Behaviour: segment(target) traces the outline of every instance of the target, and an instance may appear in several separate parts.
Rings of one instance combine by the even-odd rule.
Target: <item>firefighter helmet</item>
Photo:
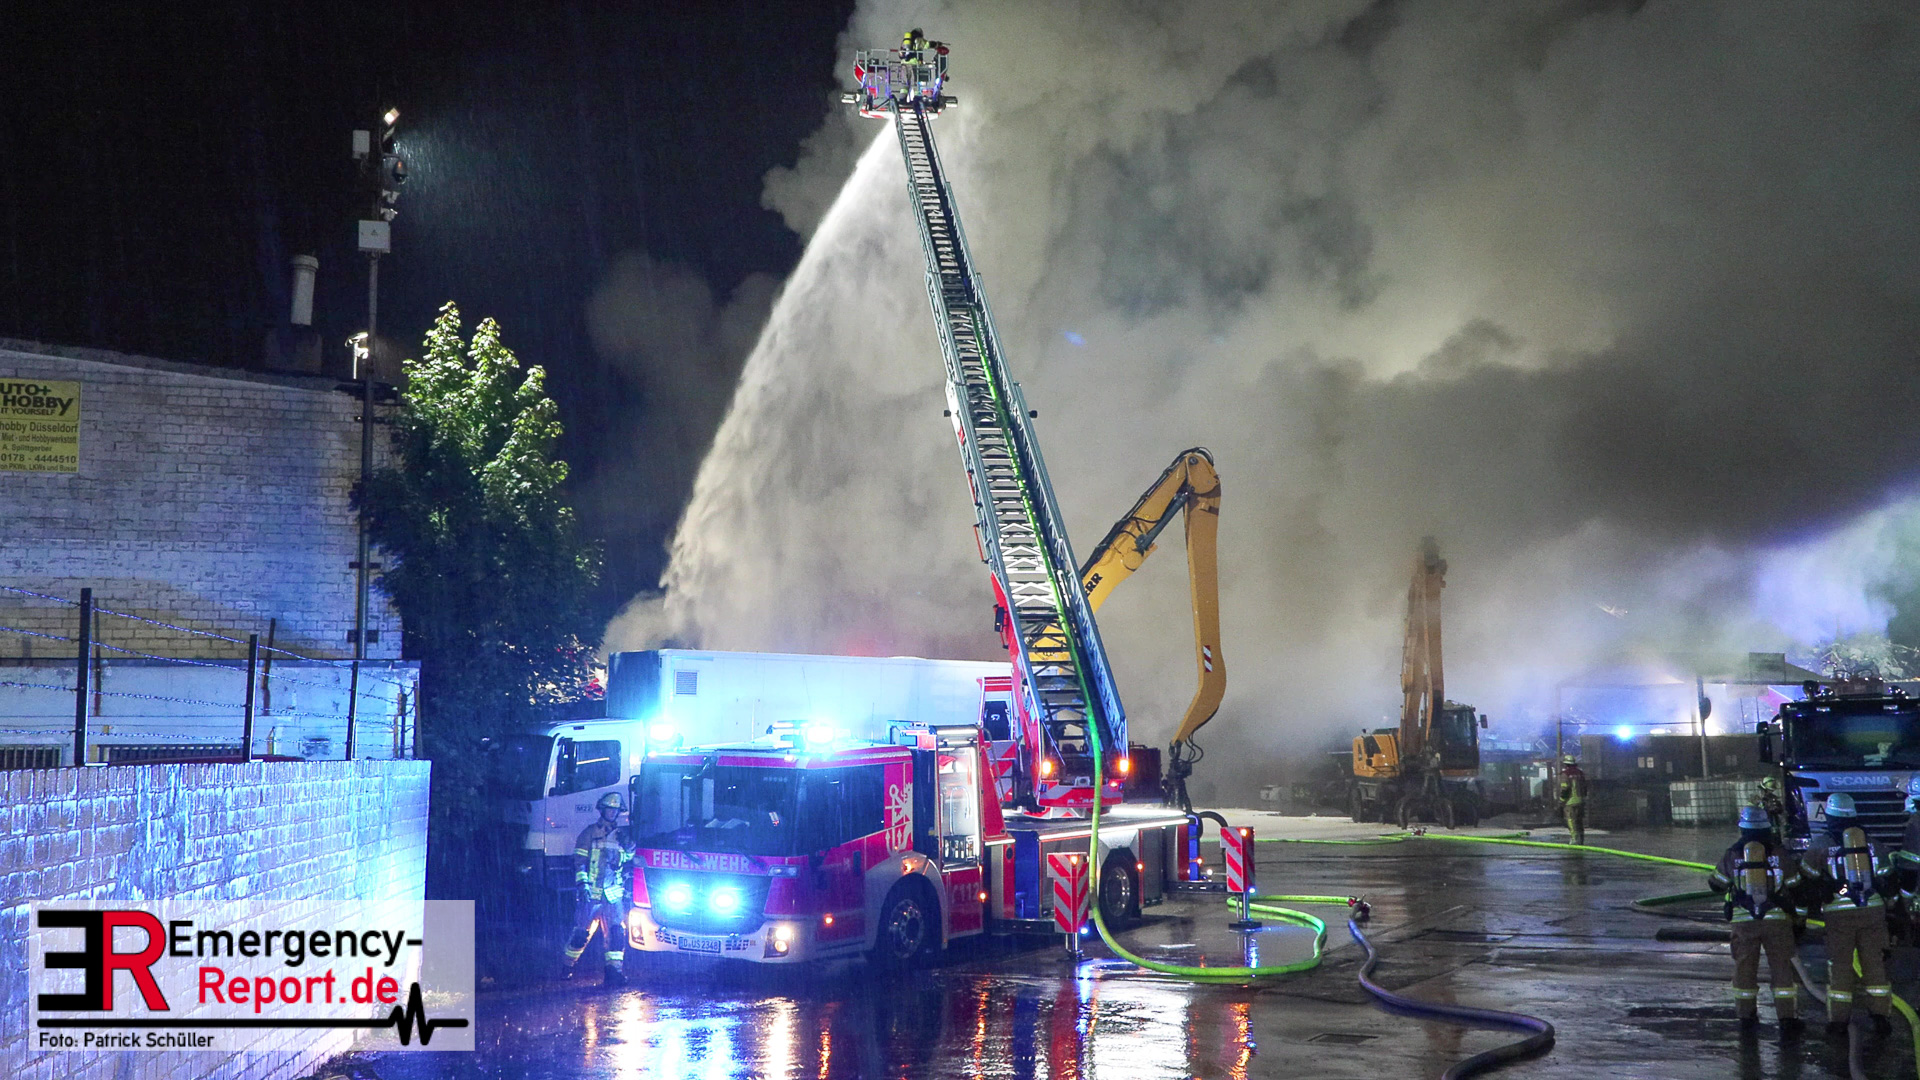
[[[1851,818],[1857,816],[1857,811],[1853,797],[1845,792],[1830,795],[1825,803],[1826,816],[1830,818],[1843,817]]]
[[[1572,766],[1577,765],[1577,758],[1572,754],[1567,754],[1562,757],[1561,762],[1564,766]]]
[[[601,797],[597,803],[597,808],[601,810],[612,809],[619,811],[625,811],[624,802],[621,796],[615,792],[609,792]]]
[[[1770,829],[1771,825],[1770,819],[1763,808],[1755,806],[1746,806],[1741,808],[1738,823],[1738,827],[1742,830],[1763,830]]]
[[[1758,787],[1763,791],[1768,792],[1777,792],[1780,785],[1778,778],[1773,776],[1767,776],[1760,779]]]

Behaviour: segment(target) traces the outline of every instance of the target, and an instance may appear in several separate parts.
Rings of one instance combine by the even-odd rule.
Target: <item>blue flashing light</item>
[[[662,894],[662,905],[670,910],[684,912],[691,907],[693,900],[693,891],[691,885],[684,881],[675,881],[668,885]]]
[[[1620,725],[1615,728],[1614,733],[1617,740],[1626,741],[1632,739],[1633,731],[1630,725]]]
[[[806,745],[810,750],[830,747],[835,739],[836,732],[832,727],[824,724],[814,724],[805,728],[803,734]]]
[[[742,901],[741,894],[734,888],[719,888],[709,894],[708,903],[714,913],[725,916],[733,915],[739,911]]]
[[[650,726],[647,733],[650,740],[657,743],[672,743],[676,737],[676,731],[672,725],[665,723],[657,723]]]

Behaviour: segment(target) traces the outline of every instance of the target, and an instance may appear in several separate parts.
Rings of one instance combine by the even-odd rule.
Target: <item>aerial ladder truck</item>
[[[975,507],[977,542],[991,576],[999,631],[1013,663],[1015,709],[1027,786],[1021,794],[1042,810],[1085,811],[1094,797],[1088,728],[1097,726],[1100,744],[1114,760],[1105,771],[1116,775],[1128,745],[1126,719],[1088,599],[1074,571],[1076,564],[1021,388],[1010,375],[934,140],[930,121],[955,102],[945,92],[947,47],[913,32],[899,49],[858,52],[853,70],[861,88],[850,97],[863,116],[891,120],[905,163],[910,196],[926,258],[926,286],[945,366],[948,409]]]
[[[956,939],[991,931],[1051,928],[1054,924],[1052,862],[1080,867],[1105,920],[1122,922],[1156,900],[1189,863],[1189,818],[1178,811],[1122,804],[1127,723],[1032,427],[1033,413],[1009,375],[928,123],[953,101],[944,92],[947,49],[913,31],[898,49],[859,51],[854,70],[861,88],[849,97],[864,115],[893,121],[927,261],[926,284],[946,370],[946,398],[975,508],[977,533],[1010,659],[1011,725],[1025,783],[1003,796],[983,758],[990,681],[971,712],[914,722],[867,712],[776,720],[762,737],[730,745],[650,749],[630,786],[635,850],[629,948],[791,964],[864,953],[888,964],[910,965]],[[1151,523],[1132,539],[1135,558],[1151,548]],[[1103,807],[1097,845],[1085,812]],[[1107,781],[1094,788],[1096,739]]]
[[[1440,597],[1448,567],[1433,537],[1423,538],[1409,586],[1401,681],[1403,700],[1399,728],[1364,732],[1353,740],[1349,806],[1353,821],[1397,821],[1403,828],[1416,821],[1437,821],[1449,827],[1477,824],[1480,806],[1478,729],[1487,722],[1471,706],[1445,700]]]

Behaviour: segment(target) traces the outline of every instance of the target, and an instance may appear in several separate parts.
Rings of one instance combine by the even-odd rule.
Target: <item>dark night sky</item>
[[[411,354],[439,304],[456,299],[469,323],[495,316],[524,361],[546,365],[569,432],[562,448],[583,485],[617,460],[612,443],[648,404],[628,371],[594,356],[583,307],[617,256],[637,251],[697,271],[722,298],[752,272],[784,275],[800,254],[799,239],[759,200],[764,173],[795,158],[800,140],[820,124],[838,80],[834,43],[851,3],[459,4],[434,0],[295,0],[283,3],[146,4],[101,2],[11,6],[0,89],[0,335],[233,366],[258,366],[287,307],[289,256],[310,251],[322,260],[315,319],[332,361],[344,360],[340,341],[364,324],[365,261],[353,251],[353,220],[363,214],[347,137],[389,103],[402,109],[402,148],[414,168],[381,277],[381,331]],[[590,530],[608,540],[609,600],[652,585],[664,558],[658,526],[622,521],[629,507],[582,507]]]

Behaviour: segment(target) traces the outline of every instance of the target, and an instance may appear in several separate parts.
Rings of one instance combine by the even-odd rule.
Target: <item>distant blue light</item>
[[[1614,734],[1617,739],[1624,741],[1630,740],[1633,734],[1632,728],[1628,725],[1620,725],[1614,729]]]
[[[1084,346],[1086,343],[1084,337],[1077,332],[1069,330],[1063,333],[1064,339],[1070,344],[1077,346]]]

